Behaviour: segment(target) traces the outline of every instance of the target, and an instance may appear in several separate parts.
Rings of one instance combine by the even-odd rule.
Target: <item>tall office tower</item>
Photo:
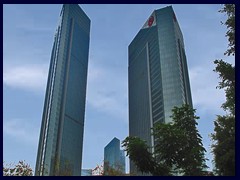
[[[113,169],[118,171],[124,174],[125,174],[125,158],[124,151],[122,150],[120,150],[120,140],[115,137],[116,138],[113,138],[111,142],[106,146],[105,145],[104,152],[104,171],[107,175],[109,169]]]
[[[151,134],[151,129],[155,123],[160,122],[168,123],[172,121],[170,117],[172,108],[186,103],[192,106],[192,102],[189,79],[183,37],[172,6],[170,6],[154,11],[151,15],[128,47],[129,57],[128,72],[129,70],[129,136],[137,136],[146,141],[150,147],[154,147],[154,138]],[[135,167],[131,161],[130,163],[130,172],[133,174],[137,172]],[[152,152],[154,152],[154,148],[152,148]]]
[[[60,15],[59,23],[57,27],[52,51],[46,91],[40,135],[36,164],[35,175],[41,176],[56,175],[68,175],[81,176],[82,153],[83,143],[84,119],[85,109],[86,90],[87,76],[90,32],[90,20],[81,8],[78,5],[70,4],[68,5],[63,5]]]

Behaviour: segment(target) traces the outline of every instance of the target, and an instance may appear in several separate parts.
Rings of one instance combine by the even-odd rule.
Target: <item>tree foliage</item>
[[[102,163],[102,165],[98,165],[92,170],[92,174],[96,176],[122,176],[126,175],[126,174],[122,172],[123,167],[120,166],[122,165],[116,164],[115,168],[112,168],[112,167],[107,164],[109,164],[108,162],[104,162],[104,166]]]
[[[199,117],[195,115],[196,109],[192,109],[189,105],[183,105],[182,107],[178,108],[179,107],[174,107],[173,112],[173,117],[172,115],[174,125],[176,129],[182,133],[183,133],[183,137],[184,139],[181,146],[183,148],[179,151],[180,157],[178,163],[179,168],[183,170],[181,171],[186,175],[202,175],[202,171],[207,167],[205,163],[206,159],[204,156],[204,154],[206,151],[202,143],[202,138],[198,131],[196,126],[198,125],[198,124],[196,120],[200,118]]]
[[[141,139],[137,137],[126,137],[124,141],[122,142],[122,146],[123,146],[125,151],[127,152],[127,156],[129,156],[130,160],[134,162],[138,169],[143,173],[149,173],[156,176],[159,175],[170,175],[169,172],[169,168],[161,163],[157,163],[153,157],[153,154],[149,152],[151,150],[150,149],[146,144],[146,142]]]
[[[25,163],[25,161],[19,161],[17,165],[11,164],[4,164],[3,167],[3,176],[33,176],[33,171],[29,164]]]
[[[214,62],[216,65],[215,72],[219,73],[220,82],[217,88],[224,89],[226,98],[226,102],[222,103],[222,107],[227,113],[227,115],[223,116],[218,115],[216,120],[214,122],[215,127],[212,135],[213,143],[212,147],[212,151],[214,155],[215,171],[218,175],[227,176],[225,175],[230,175],[235,176],[235,66],[221,59],[222,60],[215,60]],[[227,26],[226,36],[229,42],[229,47],[224,54],[229,56],[231,55],[235,55],[235,4],[225,4],[219,12],[227,14],[227,20],[223,24]]]
[[[232,65],[226,62],[221,59],[222,60],[216,60],[213,62],[217,65],[214,71],[218,73],[219,73],[219,77],[221,81],[220,81],[218,86],[217,87],[217,88],[225,90],[226,102],[222,104],[222,108],[226,111],[228,111],[232,114],[235,115],[235,66]]]
[[[153,132],[154,140],[155,138],[154,154],[150,153],[150,147],[148,147],[144,141],[137,137],[127,137],[122,143],[125,150],[130,159],[134,162],[137,167],[141,172],[150,173],[153,175],[175,175],[179,174],[186,175],[203,175],[203,170],[207,167],[205,163],[206,160],[204,156],[205,150],[202,144],[202,138],[199,133],[196,127],[197,123],[196,121],[199,117],[195,116],[195,109],[193,109],[188,105],[184,105],[181,107],[174,107],[172,116],[173,122],[168,124],[160,123],[154,125]]]
[[[231,176],[235,175],[235,117],[231,116],[218,116],[217,120],[214,122],[215,126],[215,134],[211,135],[213,139],[216,143],[212,145],[213,147],[213,152],[215,156],[215,162],[216,170],[215,170],[218,175],[227,176]]]
[[[207,167],[205,163],[206,159],[204,156],[205,150],[202,143],[202,138],[197,129],[197,124],[196,120],[200,118],[195,115],[195,109],[193,109],[188,105],[184,105],[181,107],[174,107],[172,111],[173,111],[172,119],[174,123],[166,124],[161,123],[155,126],[153,130],[154,136],[157,140],[157,142],[155,146],[155,150],[158,154],[155,156],[159,158],[159,161],[163,162],[168,165],[172,169],[179,174],[188,175],[202,175],[203,171]]]
[[[226,36],[228,38],[229,44],[228,43],[229,48],[227,50],[224,54],[229,56],[230,55],[235,55],[235,4],[224,4],[223,8],[220,10],[218,11],[222,13],[226,13],[227,17],[227,19],[224,23],[223,21],[222,24],[226,25],[227,29]]]
[[[152,157],[152,155],[149,151],[149,148],[144,141],[139,138],[135,137],[127,137],[123,142],[123,147],[126,149],[123,149],[127,152],[127,156],[134,162],[141,172],[145,172],[149,171],[154,168],[155,163]]]

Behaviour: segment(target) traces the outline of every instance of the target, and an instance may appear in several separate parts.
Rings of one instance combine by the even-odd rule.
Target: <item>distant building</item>
[[[105,145],[104,152],[104,172],[107,173],[109,169],[113,169],[122,173],[125,174],[125,158],[124,151],[122,150],[120,150],[120,140],[115,137],[116,138],[113,138],[111,142],[106,146]]]
[[[172,121],[171,117],[174,106],[182,106],[182,104],[188,104],[192,107],[192,102],[187,64],[183,36],[174,12],[172,6],[169,6],[161,9],[154,10],[128,47],[128,63],[129,105],[129,136],[136,136],[146,141],[149,147],[154,147],[155,139],[154,138],[151,132],[151,127],[152,129],[157,122],[168,123]],[[137,170],[133,163],[130,160],[130,173],[141,175]],[[150,149],[154,153],[154,148]]]
[[[92,176],[92,169],[82,169],[81,172],[81,176]]]
[[[122,165],[122,171],[125,175],[126,168],[125,167],[125,151],[124,150],[120,150],[120,165]]]
[[[37,156],[35,174],[37,176],[70,175],[77,176],[81,176],[83,140],[86,93],[88,63],[90,32],[90,20],[83,10],[76,4],[64,4],[61,11],[59,19],[59,23],[56,29],[52,51],[47,83],[40,135]]]

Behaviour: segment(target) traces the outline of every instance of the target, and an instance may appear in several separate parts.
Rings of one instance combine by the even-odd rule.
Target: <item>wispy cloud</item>
[[[211,71],[209,67],[201,66],[197,66],[199,67],[191,68],[189,69],[189,73],[191,85],[191,89],[194,106],[202,107],[200,108],[203,109],[207,109],[213,112],[213,113],[218,112],[220,111],[220,107],[223,102],[224,102],[225,98],[224,92],[223,90],[215,89],[218,84],[218,76],[215,72]],[[211,68],[214,69],[214,67]]]
[[[36,146],[36,142],[38,142],[38,137],[39,133],[38,132],[38,128],[33,125],[34,124],[29,123],[29,120],[27,119],[12,119],[10,120],[4,120],[3,127],[3,132],[4,136],[9,136],[19,142],[24,142],[28,144],[32,144],[32,145]]]
[[[3,74],[3,83],[7,86],[14,88],[16,88],[29,91],[34,91],[41,92],[45,90],[47,80],[48,70],[48,66],[46,65],[20,65],[22,66],[17,66],[13,67],[5,68]]]
[[[111,68],[103,67],[99,64],[95,63],[90,60],[90,63],[88,75],[87,100],[87,103],[98,111],[106,113],[117,118],[121,117],[121,119],[126,119],[126,123],[127,121],[127,82],[126,75],[122,76],[121,75],[116,68]]]
[[[211,153],[211,146],[212,142],[209,136],[214,130],[214,120],[217,114],[224,114],[223,110],[220,107],[225,100],[224,90],[215,89],[219,81],[217,73],[213,72],[214,64],[210,61],[189,69],[189,73],[191,84],[191,89],[194,107],[197,109],[196,114],[201,117],[198,123],[198,127],[199,131],[202,136],[202,141],[204,146],[207,151],[205,156],[209,159],[206,163],[212,170],[212,163],[213,157]]]

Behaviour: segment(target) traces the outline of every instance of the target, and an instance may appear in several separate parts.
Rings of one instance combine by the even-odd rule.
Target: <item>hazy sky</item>
[[[20,160],[26,160],[34,170],[35,165],[42,115],[45,91],[53,39],[62,5],[36,5],[19,4],[17,5],[3,5],[3,12],[3,160],[8,163],[16,163]],[[103,4],[82,4],[81,7],[91,20],[90,44],[88,77],[84,135],[83,158],[83,168],[94,168],[97,164],[101,164],[103,160],[103,149],[115,136],[122,141],[128,134],[128,46],[154,9],[158,9],[168,5],[158,4],[111,5]],[[209,160],[206,164],[212,169],[211,141],[209,136],[213,131],[214,127],[213,122],[217,114],[225,113],[219,108],[225,99],[223,90],[216,89],[219,80],[217,74],[213,72],[214,67],[213,60],[222,58],[227,59],[223,54],[227,47],[227,40],[225,36],[226,27],[219,23],[227,17],[218,12],[222,5],[198,5],[174,4],[172,5],[184,37],[185,46],[189,72],[193,103],[200,117],[198,129],[203,138],[203,144],[207,151],[206,156]],[[228,61],[234,63],[233,59],[228,58]]]

